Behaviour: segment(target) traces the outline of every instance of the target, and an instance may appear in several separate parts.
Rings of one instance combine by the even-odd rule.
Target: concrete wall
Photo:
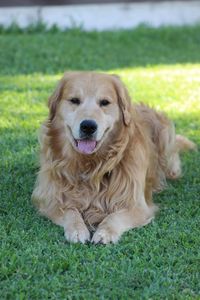
[[[164,25],[180,25],[200,23],[200,1],[192,0],[190,1],[171,1],[145,2],[106,4],[93,4],[75,5],[53,6],[49,6],[41,7],[37,6],[31,7],[6,7],[0,8],[0,25],[8,26],[13,22],[17,23],[20,27],[25,27],[40,20],[47,24],[48,28],[55,24],[62,29],[69,28],[75,26],[81,26],[86,30],[90,30],[123,29],[132,28],[144,23],[156,27]]]

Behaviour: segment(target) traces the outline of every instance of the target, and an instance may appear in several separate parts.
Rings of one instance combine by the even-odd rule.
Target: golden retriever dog
[[[41,166],[32,198],[41,213],[49,218],[55,223],[63,227],[66,239],[74,243],[79,242],[84,243],[88,241],[105,244],[118,241],[122,233],[130,229],[148,224],[154,217],[157,208],[152,201],[152,193],[164,189],[166,182],[166,178],[177,179],[181,174],[181,167],[179,155],[180,151],[195,148],[195,144],[184,137],[176,134],[173,123],[163,114],[152,109],[142,104],[132,104],[128,91],[118,76],[92,72],[67,72],[59,83],[54,93],[48,100],[49,114],[48,118],[41,128],[40,136],[41,156],[40,162]]]

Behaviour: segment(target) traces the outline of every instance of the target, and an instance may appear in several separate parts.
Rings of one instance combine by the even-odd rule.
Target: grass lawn
[[[46,102],[56,83],[65,70],[78,69],[84,70],[89,69],[115,73],[119,74],[127,85],[134,100],[145,102],[158,109],[164,110],[175,121],[178,132],[187,136],[200,145],[200,26],[192,27],[156,29],[141,27],[135,30],[97,33],[97,32],[86,33],[79,30],[71,30],[66,32],[38,30],[23,32],[13,30],[0,32],[0,204],[0,299],[157,299],[200,299],[200,235],[199,230],[200,220],[199,216],[200,180],[200,157],[198,153],[187,153],[183,155],[183,178],[175,182],[170,182],[167,190],[155,196],[155,201],[160,205],[160,212],[151,225],[125,233],[117,245],[72,245],[65,242],[63,230],[38,215],[31,203],[30,199],[38,168],[38,155],[37,130],[47,114]]]

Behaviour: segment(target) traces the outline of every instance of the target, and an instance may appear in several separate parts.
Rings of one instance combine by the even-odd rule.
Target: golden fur
[[[91,241],[95,243],[101,242],[103,243],[116,242],[123,232],[132,228],[145,225],[151,221],[156,211],[156,207],[152,201],[152,192],[163,190],[167,178],[175,179],[181,175],[181,168],[179,154],[180,150],[194,149],[195,145],[185,137],[176,135],[173,123],[164,115],[142,104],[138,105],[132,104],[126,88],[117,76],[90,72],[70,72],[65,74],[49,101],[49,117],[41,128],[40,138],[41,154],[41,165],[33,195],[33,199],[40,212],[57,224],[63,226],[67,240],[73,242],[85,242],[90,239],[90,231],[94,231]],[[80,121],[89,117],[93,119],[98,123],[101,136],[94,153],[86,154],[76,151],[72,136],[77,132]],[[71,104],[68,100],[77,96],[82,98],[82,103],[79,108]],[[101,97],[110,99],[111,103],[105,107],[99,107],[98,102]]]

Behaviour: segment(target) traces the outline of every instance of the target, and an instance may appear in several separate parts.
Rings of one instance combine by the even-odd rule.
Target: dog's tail
[[[176,135],[176,145],[178,152],[182,152],[192,150],[197,151],[197,145],[191,141],[187,138],[181,135]]]

